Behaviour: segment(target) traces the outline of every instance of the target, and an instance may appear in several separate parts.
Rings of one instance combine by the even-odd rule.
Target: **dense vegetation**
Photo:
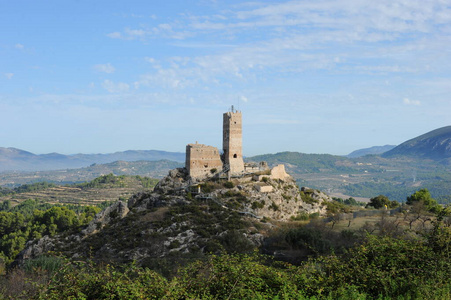
[[[85,189],[90,188],[102,188],[121,187],[125,187],[126,185],[125,179],[131,177],[137,179],[141,183],[143,188],[152,188],[158,183],[158,179],[155,179],[146,177],[142,177],[138,175],[132,176],[123,175],[117,176],[111,173],[109,174],[100,176],[88,182],[76,184],[72,185],[78,187]]]
[[[0,188],[0,195],[5,195],[15,193],[21,193],[38,191],[48,189],[46,188],[56,187],[56,185],[52,183],[44,182],[36,182],[38,183],[29,184],[25,184],[15,188],[11,189],[3,187],[4,188]]]
[[[451,295],[451,284],[449,280],[451,273],[451,229],[438,220],[431,232],[413,240],[401,237],[367,235],[363,242],[350,248],[347,252],[339,255],[331,253],[314,258],[297,266],[275,261],[266,256],[255,254],[227,254],[219,256],[213,255],[204,260],[197,261],[179,269],[175,276],[166,278],[152,270],[131,265],[116,267],[108,265],[96,265],[91,262],[74,262],[48,257],[34,263],[30,262],[29,271],[20,273],[16,270],[16,276],[5,278],[4,297],[18,297],[11,286],[19,286],[24,299],[220,299],[449,299]],[[37,286],[27,285],[26,278],[33,278]]]
[[[73,206],[52,205],[34,200],[28,200],[14,207],[9,207],[3,203],[0,213],[0,260],[7,264],[11,263],[17,255],[24,247],[27,241],[40,238],[45,235],[53,236],[58,233],[77,229],[82,226],[88,224],[95,214],[99,212],[100,208],[92,206]]]

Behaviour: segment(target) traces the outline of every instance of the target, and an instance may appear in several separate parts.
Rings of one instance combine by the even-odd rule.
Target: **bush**
[[[45,272],[53,273],[60,269],[62,265],[62,261],[60,258],[52,256],[40,256],[38,257],[33,259],[29,259],[25,261],[24,265],[24,269],[29,273],[39,271],[47,271]]]
[[[246,255],[224,255],[220,256],[212,256],[208,261],[195,263],[189,266],[180,272],[178,282],[179,286],[184,292],[184,299],[295,299],[302,299],[302,293],[298,289],[289,273],[283,270],[284,266],[280,268],[266,265],[261,262],[264,258],[254,255],[250,256]]]
[[[253,210],[254,209],[260,209],[264,207],[265,203],[265,201],[263,200],[259,201],[253,201],[251,206]]]
[[[296,221],[305,221],[309,220],[310,217],[308,213],[304,212],[299,212],[297,216],[293,216],[292,215],[291,220]]]
[[[367,207],[371,206],[375,208],[376,209],[385,208],[383,207],[391,208],[395,208],[399,206],[399,203],[396,201],[390,201],[389,198],[383,195],[380,195],[376,197],[370,199],[370,202],[366,205]]]
[[[233,182],[229,181],[227,181],[224,183],[224,187],[227,188],[233,188],[234,186]]]
[[[277,205],[273,202],[272,203],[269,207],[269,208],[275,210],[273,211],[278,211],[279,210],[279,206]]]
[[[292,229],[288,231],[285,237],[286,242],[292,247],[297,249],[301,249],[308,252],[310,254],[314,254],[327,253],[331,250],[332,246],[331,242],[327,239],[323,237],[323,233],[321,231],[314,228],[300,227],[302,228]]]
[[[117,270],[113,267],[109,265],[98,267],[91,264],[81,262],[76,265],[66,264],[64,268],[54,276],[47,286],[43,285],[35,299],[55,300],[64,299],[162,299],[170,290],[167,280],[155,272],[147,269],[139,268],[133,265],[127,266],[121,271]]]
[[[231,254],[234,253],[244,253],[252,251],[255,247],[253,243],[248,240],[242,233],[236,230],[230,230],[225,234],[220,237],[220,242],[223,246],[226,251]]]
[[[313,205],[313,204],[317,204],[320,202],[309,195],[311,194],[306,191],[300,191],[300,195],[303,202]]]

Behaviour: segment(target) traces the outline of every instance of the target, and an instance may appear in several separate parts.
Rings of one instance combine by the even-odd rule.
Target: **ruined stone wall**
[[[268,171],[270,170],[267,163],[264,161],[257,163],[250,162],[252,163],[244,163],[244,168],[246,173],[255,173],[259,172]]]
[[[244,171],[244,163],[242,155],[242,115],[240,111],[232,111],[223,114],[223,143],[224,159],[224,163],[229,166],[230,170],[230,175],[241,175]]]
[[[286,180],[286,179],[291,177],[290,175],[286,173],[285,168],[286,167],[282,164],[279,164],[271,169],[271,173],[270,178],[273,179],[277,179]]]
[[[189,175],[194,179],[199,179],[207,177],[212,175],[211,170],[213,169],[217,169],[217,171],[222,171],[223,166],[218,149],[215,147],[195,143],[197,144],[188,144],[186,147],[186,161],[185,166],[187,170]]]

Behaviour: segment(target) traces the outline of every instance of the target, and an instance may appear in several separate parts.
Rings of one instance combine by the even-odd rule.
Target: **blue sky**
[[[232,1],[209,0],[189,1],[107,1],[99,0],[45,1],[0,1],[0,147],[14,147],[37,153],[103,153],[134,149],[154,149],[183,152],[187,143],[196,142],[221,147],[222,136],[222,114],[233,104],[243,112],[243,151],[245,155],[293,151],[313,153],[347,154],[354,150],[377,145],[396,144],[451,123],[451,0],[386,0]]]

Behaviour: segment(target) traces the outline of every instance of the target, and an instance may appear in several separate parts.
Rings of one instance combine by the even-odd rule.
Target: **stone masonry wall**
[[[185,166],[188,171],[189,175],[194,179],[204,178],[212,175],[211,170],[216,169],[221,172],[223,166],[218,149],[215,147],[195,143],[197,144],[188,144],[186,147],[186,161]]]
[[[225,164],[229,166],[230,170],[230,175],[241,175],[244,171],[244,163],[242,155],[242,116],[241,112],[237,111],[232,111],[223,114],[223,142],[224,160]]]

